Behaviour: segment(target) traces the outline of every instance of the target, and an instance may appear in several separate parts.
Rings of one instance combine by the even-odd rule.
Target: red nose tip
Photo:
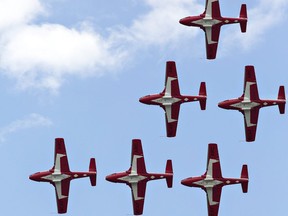
[[[146,96],[142,97],[139,99],[139,102],[146,104],[147,104],[147,100],[148,101]]]
[[[181,184],[186,186],[190,186],[190,183],[189,179],[185,179],[181,181]]]
[[[105,179],[108,181],[113,182],[114,182],[114,180],[113,175],[108,175],[108,177],[107,175]]]
[[[184,25],[184,19],[180,19],[179,22],[179,23]]]
[[[187,18],[183,18],[179,20],[179,23],[183,25],[188,25],[188,21]]]
[[[218,103],[218,107],[223,108],[225,108],[225,104],[223,102],[219,102],[221,103]]]
[[[139,102],[143,103],[143,98],[142,96],[139,100]]]
[[[30,180],[37,181],[34,174],[32,175],[30,175],[29,178]]]

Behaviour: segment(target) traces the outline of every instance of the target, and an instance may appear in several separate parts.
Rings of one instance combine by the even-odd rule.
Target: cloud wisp
[[[33,113],[27,116],[22,119],[11,122],[10,124],[4,127],[0,128],[0,142],[5,142],[7,136],[9,136],[9,135],[17,132],[23,130],[38,127],[47,127],[52,125],[53,124],[51,120],[39,114]]]

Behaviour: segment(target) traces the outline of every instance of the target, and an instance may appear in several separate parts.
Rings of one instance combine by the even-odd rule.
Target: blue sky
[[[225,187],[222,192],[219,215],[284,215],[288,189],[285,185],[288,175],[285,171],[287,166],[287,115],[280,115],[277,107],[261,109],[256,139],[253,143],[245,143],[243,117],[239,112],[219,109],[216,104],[223,100],[241,96],[243,89],[244,65],[255,65],[260,98],[276,99],[279,85],[287,85],[287,30],[283,27],[287,20],[287,0],[250,0],[247,4],[249,17],[247,33],[241,34],[239,25],[224,26],[221,32],[217,58],[214,62],[205,59],[204,33],[198,29],[183,26],[178,23],[179,18],[200,13],[204,10],[204,0],[141,0],[106,1],[78,0],[71,1],[63,0],[0,0],[0,92],[2,114],[0,125],[0,161],[2,165],[2,198],[1,211],[3,215],[49,215],[57,213],[54,188],[48,184],[32,182],[27,177],[34,172],[50,169],[53,164],[54,138],[59,137],[65,138],[71,171],[87,171],[90,157],[96,157],[98,176],[97,187],[91,188],[88,178],[71,182],[68,215],[133,215],[130,189],[126,186],[105,181],[105,176],[114,172],[127,170],[130,164],[131,142],[133,138],[142,138],[147,170],[151,172],[164,172],[166,159],[172,159],[174,168],[174,187],[168,190],[164,181],[149,182],[147,188],[144,215],[207,215],[205,193],[199,189],[185,187],[180,184],[182,178],[204,174],[205,170],[208,143],[218,143],[223,177],[238,177],[243,163],[248,163],[250,179],[248,194],[242,194],[240,185]],[[166,60],[176,60],[181,94],[196,95],[201,81],[206,81],[208,98],[206,111],[201,111],[198,102],[181,105],[177,137],[170,139],[165,137],[164,111],[159,107],[143,105],[138,102],[139,97],[162,91],[164,82]],[[238,16],[242,1],[220,0],[222,16]]]

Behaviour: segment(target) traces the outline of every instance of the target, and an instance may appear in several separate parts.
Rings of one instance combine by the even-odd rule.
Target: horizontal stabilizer
[[[89,175],[90,179],[90,182],[92,186],[96,186],[96,176],[97,172],[96,167],[96,163],[95,158],[91,158],[90,160],[89,169],[90,177]]]
[[[247,27],[247,9],[246,4],[242,4],[241,7],[240,12],[240,16],[238,17],[246,19],[246,20],[241,20],[240,22],[241,32],[244,32],[242,33],[246,32]]]
[[[168,188],[172,188],[173,184],[173,173],[172,160],[167,160],[165,173],[166,175],[166,180],[167,186]]]
[[[248,191],[248,183],[249,179],[248,172],[248,167],[246,164],[242,166],[241,176],[241,180],[245,180],[241,183],[243,193],[247,193]],[[248,181],[245,181],[246,180]]]
[[[283,100],[284,101],[279,101],[278,104],[280,114],[284,114],[285,112],[285,106],[286,102],[285,91],[284,86],[280,86],[279,88],[278,97],[277,99],[279,100]]]
[[[204,96],[202,99],[201,97],[199,101],[201,109],[201,110],[205,110],[206,108],[207,93],[206,90],[206,84],[205,82],[201,82],[199,92],[199,96]]]

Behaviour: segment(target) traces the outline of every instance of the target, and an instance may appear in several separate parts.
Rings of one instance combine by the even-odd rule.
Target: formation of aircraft
[[[223,101],[218,104],[220,108],[236,110],[239,110],[244,116],[246,140],[247,142],[251,142],[255,140],[259,112],[260,108],[269,106],[278,105],[280,114],[285,114],[285,105],[286,103],[284,86],[279,86],[278,96],[278,100],[263,100],[259,98],[256,78],[255,73],[254,66],[245,66],[244,88],[242,96],[236,99],[232,99]]]
[[[167,160],[166,165],[165,173],[147,173],[142,146],[140,139],[133,139],[132,143],[131,162],[130,167],[127,171],[116,173],[106,176],[106,180],[115,183],[126,183],[131,189],[134,215],[139,215],[143,214],[145,195],[147,182],[152,180],[165,179],[168,188],[171,188],[173,183],[173,169],[171,160]],[[181,95],[178,80],[176,65],[174,61],[168,61],[166,64],[166,74],[164,90],[158,94],[144,96],[138,100],[142,103],[152,105],[158,105],[164,109],[166,122],[166,131],[167,137],[175,137],[176,135],[178,121],[181,103],[199,101],[201,110],[205,110],[207,97],[205,82],[201,82],[198,96],[189,96]],[[260,108],[268,106],[278,105],[280,114],[284,114],[286,101],[284,86],[280,86],[277,100],[261,100],[259,97],[254,67],[250,65],[245,67],[244,89],[241,97],[224,101],[218,104],[219,108],[239,110],[244,116],[246,141],[250,142],[255,140],[259,112]],[[217,144],[212,143],[208,145],[208,154],[206,172],[202,175],[198,177],[192,177],[181,180],[181,184],[191,187],[198,187],[202,189],[206,192],[208,211],[208,216],[217,216],[218,214],[222,190],[223,186],[235,184],[241,184],[243,193],[247,193],[249,178],[247,165],[243,164],[240,178],[226,178],[222,177],[220,161]],[[89,172],[70,172],[64,140],[63,138],[55,138],[55,144],[54,165],[49,171],[39,172],[29,176],[30,180],[41,182],[50,182],[55,188],[58,213],[61,214],[67,212],[70,183],[71,180],[80,178],[89,177],[92,186],[96,186],[96,163],[95,158],[90,158]],[[206,44],[206,55],[207,59],[215,59],[216,57],[220,32],[222,25],[240,23],[241,32],[246,32],[248,18],[247,13],[246,4],[241,4],[240,14],[239,18],[229,18],[221,16],[219,0],[206,0],[205,11],[198,16],[191,16],[183,18],[179,22],[184,25],[189,26],[199,27],[205,32]]]
[[[222,177],[220,161],[217,144],[208,144],[208,156],[207,161],[206,172],[202,175],[198,177],[193,177],[187,178],[181,181],[181,185],[182,184],[189,187],[198,187],[202,189],[206,192],[208,212],[208,216],[217,216],[219,208],[221,196],[222,188],[223,186],[235,184],[241,184],[243,193],[248,193],[248,184],[249,180],[248,173],[248,169],[247,165],[242,165],[241,178],[226,178]]]
[[[198,16],[190,16],[180,19],[180,23],[187,26],[199,27],[205,32],[206,44],[206,53],[207,59],[215,59],[216,57],[217,50],[220,32],[222,25],[230,24],[239,23],[241,28],[241,32],[246,32],[248,18],[247,17],[247,13],[246,4],[241,4],[240,14],[239,18],[232,18],[222,17],[221,15],[219,1],[217,0],[206,0],[206,4],[204,12]]]
[[[145,199],[146,185],[148,181],[162,179],[166,179],[166,181],[168,188],[171,188],[173,183],[173,175],[172,160],[167,160],[165,174],[147,173],[146,170],[144,156],[142,148],[141,140],[135,138],[132,142],[131,165],[129,169],[124,172],[116,173],[106,176],[106,180],[111,182],[118,183],[124,183],[128,185],[131,189],[132,194],[133,206],[134,215],[140,215],[143,213],[144,201]]]
[[[206,110],[206,101],[207,97],[206,92],[206,86],[205,82],[201,82],[200,86],[199,95],[197,96],[185,96],[180,94],[176,65],[174,61],[168,61],[166,64],[166,74],[165,85],[164,89],[161,93],[152,95],[148,95],[140,98],[139,101],[142,103],[150,105],[158,105],[163,108],[165,112],[166,126],[166,131],[167,137],[175,137],[176,135],[180,107],[182,103],[189,102],[199,101],[201,110]]]
[[[90,177],[90,182],[92,186],[96,186],[96,165],[95,158],[91,158],[89,166],[89,172],[71,172],[69,166],[64,140],[63,138],[55,138],[55,143],[54,166],[50,170],[42,172],[38,172],[29,176],[30,180],[41,182],[48,182],[52,184],[55,188],[57,204],[58,212],[60,214],[66,213],[67,211],[69,193],[70,183],[71,180],[86,177]]]

